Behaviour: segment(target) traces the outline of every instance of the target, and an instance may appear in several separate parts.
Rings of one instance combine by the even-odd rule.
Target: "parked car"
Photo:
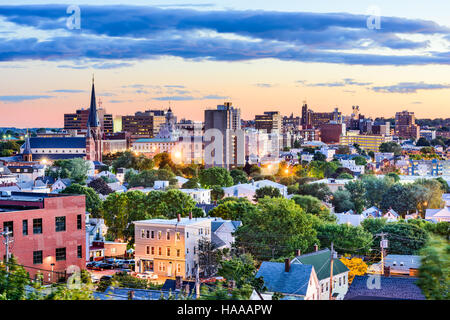
[[[147,272],[135,274],[137,275],[135,276],[141,279],[155,280],[158,279],[158,275],[157,275],[152,272],[151,272],[145,271]]]
[[[111,264],[102,262],[101,264],[100,262],[98,266],[103,270],[104,269],[114,269],[114,266]]]
[[[92,262],[88,262],[86,265],[86,268],[90,270],[96,270],[101,271],[102,269],[99,262],[93,261]]]

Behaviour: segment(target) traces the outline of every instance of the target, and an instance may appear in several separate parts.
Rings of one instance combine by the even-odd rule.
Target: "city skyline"
[[[415,113],[418,118],[450,118],[450,110],[445,103],[450,97],[450,85],[446,80],[450,62],[449,53],[450,25],[447,21],[450,4],[440,1],[436,7],[414,2],[399,1],[395,4],[380,0],[375,8],[380,12],[380,29],[368,29],[366,22],[374,12],[371,4],[352,1],[338,5],[329,0],[307,5],[284,0],[272,5],[267,1],[242,4],[236,1],[209,3],[204,1],[143,4],[148,2],[134,0],[125,6],[116,7],[117,1],[98,1],[95,6],[85,6],[82,1],[65,1],[60,5],[51,5],[46,1],[18,1],[16,6],[0,5],[1,44],[0,49],[0,69],[3,76],[0,80],[0,126],[31,127],[62,127],[64,114],[89,105],[90,74],[95,73],[98,96],[107,112],[116,115],[127,115],[148,109],[168,109],[169,103],[178,117],[202,121],[204,110],[229,101],[242,110],[242,119],[253,119],[254,115],[273,110],[279,111],[283,115],[300,115],[302,102],[306,100],[310,108],[317,112],[331,111],[337,106],[344,115],[351,114],[352,106],[357,104],[365,116],[393,118],[396,111],[407,110]],[[81,30],[69,30],[66,26],[68,4],[80,5]]]

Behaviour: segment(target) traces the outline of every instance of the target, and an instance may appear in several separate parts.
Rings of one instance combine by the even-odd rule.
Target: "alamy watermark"
[[[77,29],[77,30],[81,29],[81,10],[79,6],[75,5],[71,5],[67,8],[66,13],[70,15],[66,20],[66,25],[69,30],[72,30]]]
[[[366,21],[367,28],[371,30],[377,30],[381,29],[381,9],[377,6],[370,6],[367,11],[367,13],[369,16]]]

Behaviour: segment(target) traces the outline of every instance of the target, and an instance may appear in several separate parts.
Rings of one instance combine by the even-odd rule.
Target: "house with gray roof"
[[[281,293],[284,297],[285,300],[319,300],[319,282],[315,271],[314,266],[301,264],[300,263],[292,264],[287,258],[284,263],[276,262],[270,262],[264,261],[261,265],[256,275],[256,278],[262,277],[264,281],[264,284],[267,289],[263,294],[264,299],[272,300],[273,295],[276,293]],[[250,299],[253,300],[259,300],[261,299],[257,293],[253,292]]]
[[[388,277],[377,275],[370,275],[368,276],[355,276],[355,277],[344,299],[345,300],[426,300],[421,290],[417,285],[417,278]]]
[[[211,232],[212,230],[211,241],[216,249],[220,249],[227,248],[231,248],[235,240],[234,233],[243,223],[240,221],[224,220],[221,218],[209,218],[213,220],[211,220]]]

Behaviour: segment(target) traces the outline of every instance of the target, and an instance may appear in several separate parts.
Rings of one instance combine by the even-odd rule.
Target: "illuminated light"
[[[289,172],[289,170],[287,169],[285,169],[285,173],[288,174]]]
[[[45,163],[46,165],[48,161],[47,160],[47,159],[43,159],[42,158],[41,163],[45,165]]]
[[[272,165],[270,163],[267,167],[269,170],[272,169]]]
[[[174,153],[174,155],[176,158],[180,158],[181,156],[181,152],[178,151]]]

